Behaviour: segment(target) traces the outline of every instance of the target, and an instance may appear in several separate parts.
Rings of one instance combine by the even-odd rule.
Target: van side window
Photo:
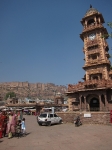
[[[58,117],[55,113],[54,116],[54,117]]]
[[[53,114],[50,114],[50,118],[54,117],[53,116]]]

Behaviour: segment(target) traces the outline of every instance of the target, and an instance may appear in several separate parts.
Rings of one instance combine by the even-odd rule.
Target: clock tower
[[[84,61],[85,59],[85,64],[83,67],[83,68],[85,71],[84,81],[88,80],[92,80],[96,79],[97,80],[106,79],[106,80],[110,78],[109,76],[110,66],[110,62],[108,58],[109,58],[108,49],[109,51],[108,45],[105,39],[109,37],[103,38],[101,37],[104,35],[109,35],[105,27],[104,29],[103,23],[105,23],[104,19],[101,13],[100,13],[95,9],[90,6],[90,8],[86,13],[84,17],[85,18],[82,18],[81,22],[83,26],[83,29],[82,34],[80,34],[81,39],[84,41],[84,46],[83,51],[85,55]]]
[[[112,74],[111,65],[109,59],[109,52],[108,54],[109,48],[106,40],[108,37],[108,33],[106,29],[103,25],[103,23],[105,23],[103,16],[100,12],[91,6],[90,7],[88,11],[87,11],[85,15],[82,19],[81,22],[83,26],[83,30],[80,36],[84,43],[83,51],[85,56],[84,61],[85,59],[85,65],[84,63],[83,69],[85,70],[85,74],[83,80],[85,81],[80,81],[76,84],[69,84],[68,87],[68,92],[66,93],[68,97],[68,102],[69,110],[72,111],[107,111],[112,110]]]

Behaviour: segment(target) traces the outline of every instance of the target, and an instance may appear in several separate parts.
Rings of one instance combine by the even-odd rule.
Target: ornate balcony
[[[93,65],[106,64],[110,65],[110,61],[109,60],[105,60],[97,59],[95,60],[90,60],[87,62],[86,63],[83,67],[83,69],[89,67]]]
[[[85,66],[91,66],[93,64],[99,64],[100,61],[101,63],[101,59],[89,59],[88,62],[86,62]]]
[[[100,53],[100,50],[98,49],[94,49],[92,50],[91,50],[87,52],[89,54],[87,55],[93,54]]]
[[[102,64],[108,63],[110,65],[111,64],[109,60],[102,60],[102,62],[101,60]]]
[[[89,25],[84,27],[83,32],[86,32],[90,30],[98,28],[102,28],[103,26],[101,23],[99,24],[95,24]]]

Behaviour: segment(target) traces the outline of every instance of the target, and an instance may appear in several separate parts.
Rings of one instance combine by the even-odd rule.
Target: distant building
[[[64,104],[64,98],[60,92],[59,92],[55,94],[57,95],[56,96],[54,102],[55,100],[55,104]]]
[[[26,98],[25,98],[24,102],[27,104],[36,103],[37,101],[38,100],[34,100]]]

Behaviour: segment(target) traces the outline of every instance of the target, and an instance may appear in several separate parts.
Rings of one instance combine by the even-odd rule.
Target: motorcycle
[[[77,127],[81,125],[82,125],[82,123],[79,116],[75,118],[74,121],[75,126]]]

